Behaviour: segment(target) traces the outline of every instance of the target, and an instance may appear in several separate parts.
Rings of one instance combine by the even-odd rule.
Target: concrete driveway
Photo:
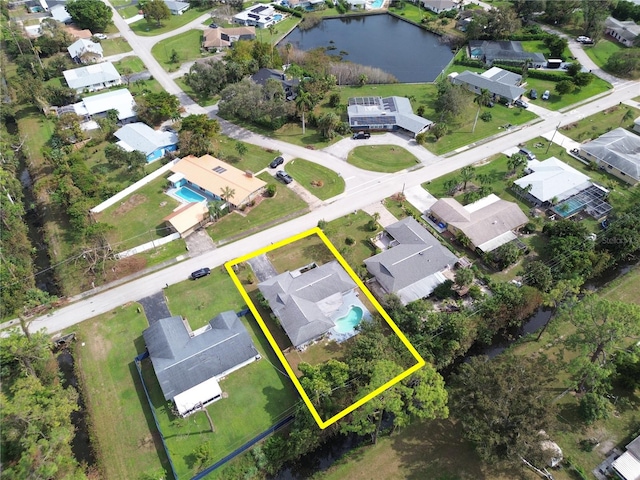
[[[139,301],[143,308],[149,324],[150,325],[160,320],[160,319],[170,317],[171,314],[166,303],[164,292],[161,291],[141,299]]]
[[[251,259],[247,261],[253,270],[258,282],[263,282],[278,275],[276,270],[271,263],[267,257],[266,254],[262,254]]]
[[[215,248],[215,244],[204,228],[200,230],[196,231],[186,237],[185,240],[186,245],[189,252],[189,256],[192,257],[198,256],[206,252]]]
[[[422,213],[424,213],[430,209],[431,207],[437,200],[436,198],[419,185],[406,189],[404,193],[406,200]]]

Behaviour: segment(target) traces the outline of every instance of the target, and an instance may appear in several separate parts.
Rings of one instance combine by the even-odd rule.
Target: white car
[[[108,38],[107,35],[106,35],[102,33],[97,33],[93,35],[93,36],[101,40],[106,40]]]
[[[550,95],[550,91],[546,89],[542,96],[542,100],[549,100]]]

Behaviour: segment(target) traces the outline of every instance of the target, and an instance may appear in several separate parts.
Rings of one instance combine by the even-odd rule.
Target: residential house
[[[636,185],[640,180],[640,136],[633,133],[620,127],[606,133],[594,140],[580,146],[580,156],[594,162],[603,167],[608,172],[632,185]]]
[[[640,133],[640,117],[639,117],[635,119],[634,122],[633,130],[638,133]]]
[[[628,47],[632,47],[636,39],[640,34],[640,25],[637,25],[633,20],[621,21],[612,17],[608,17],[605,22],[605,34],[610,36],[617,40],[620,43]]]
[[[295,78],[290,80],[287,80],[285,73],[277,70],[266,68],[260,68],[251,78],[256,83],[265,86],[269,80],[275,80],[281,83],[287,100],[294,100],[297,95],[297,88],[299,84],[299,79]]]
[[[72,105],[74,113],[83,117],[87,120],[93,120],[106,116],[109,110],[115,110],[117,114],[118,123],[122,125],[134,122],[137,117],[135,100],[128,89],[117,89],[100,94],[84,97],[81,102]],[[57,112],[61,114],[61,108]]]
[[[179,233],[182,238],[186,237],[202,226],[209,222],[210,215],[206,203],[202,202],[191,202],[180,206],[174,210],[171,214],[167,215],[163,220],[167,226],[171,231]]]
[[[463,234],[469,241],[470,247],[485,253],[492,251],[504,244],[511,242],[517,238],[514,231],[524,225],[529,220],[516,203],[503,200],[494,194],[490,195],[463,207],[455,198],[441,198],[431,208],[429,214],[431,221],[457,236]]]
[[[87,39],[79,39],[67,48],[67,49],[72,60],[76,63],[85,63],[98,62],[103,59],[103,49],[100,43],[95,43]]]
[[[220,199],[224,197],[226,189],[231,189],[234,193],[227,201],[234,207],[239,207],[252,201],[264,191],[266,183],[249,172],[242,171],[210,155],[205,155],[199,158],[190,155],[183,158],[170,168],[175,173],[168,178],[173,188],[188,186],[197,192],[203,193],[211,198]]]
[[[260,283],[258,287],[290,339],[294,347],[301,349],[326,335],[336,325],[334,318],[349,305],[360,303],[355,294],[356,284],[339,263],[335,260],[323,265],[293,272],[289,271],[270,278]]]
[[[459,4],[451,0],[419,0],[423,7],[427,10],[429,10],[437,14],[447,11],[452,10],[456,10],[460,8]]]
[[[161,319],[151,324],[142,334],[157,378],[166,401],[173,401],[180,415],[185,417],[222,398],[222,391],[218,383],[222,378],[243,367],[261,358],[241,320],[234,311],[221,312],[205,327],[192,333],[184,318],[177,316]]]
[[[615,459],[611,465],[611,469],[621,480],[636,480],[640,479],[640,436],[638,436],[625,447],[625,452],[616,459]]]
[[[167,0],[163,0],[169,9],[172,15],[181,15],[189,9],[190,5],[189,3],[179,1]]]
[[[74,38],[79,39],[89,39],[93,37],[93,33],[88,29],[80,29],[74,25],[66,25],[64,28],[67,33]]]
[[[387,294],[396,294],[404,304],[426,297],[439,285],[447,280],[443,273],[453,267],[458,260],[456,256],[438,242],[439,241],[412,217],[408,217],[385,228],[387,237],[384,243],[388,244],[389,248],[374,256],[364,260],[367,269],[375,278],[377,282]]]
[[[589,177],[554,157],[543,161],[533,160],[528,162],[526,171],[527,175],[513,182],[522,193],[523,198],[537,206],[551,207],[553,212],[563,218],[569,218],[579,213],[584,212],[599,220],[604,218],[613,208],[605,201],[610,191],[593,183]]]
[[[58,4],[50,8],[49,12],[54,20],[64,24],[68,24],[72,22],[72,18],[69,13],[68,13],[64,4]]]
[[[259,28],[267,28],[277,22],[283,16],[275,10],[271,4],[256,4],[233,16],[233,22],[245,26],[253,26]]]
[[[218,49],[224,49],[233,45],[236,41],[243,40],[253,40],[256,38],[255,31],[255,27],[249,27],[223,28],[220,27],[214,28],[206,28],[203,33],[202,48],[211,51]]]
[[[525,91],[520,85],[522,81],[522,76],[496,67],[493,67],[481,74],[467,70],[461,73],[454,72],[449,75],[450,81],[454,84],[463,85],[472,92],[477,94],[481,93],[482,89],[486,89],[492,94],[494,99],[502,99],[509,104],[520,98]]]
[[[122,83],[120,75],[114,66],[111,62],[103,62],[65,71],[64,70],[63,74],[67,83],[70,88],[75,89],[77,93],[89,92],[99,90],[110,87],[119,85]]]
[[[469,41],[468,52],[471,59],[480,60],[488,66],[492,66],[494,62],[503,62],[511,64],[524,64],[527,60],[531,68],[540,68],[546,65],[546,59],[542,53],[537,53],[524,51],[521,42],[515,41],[473,40]]]
[[[432,121],[414,114],[409,99],[397,96],[383,98],[379,97],[349,97],[347,111],[350,125],[353,130],[395,130],[402,129],[412,133],[414,137],[420,133],[426,131],[433,125]]]
[[[156,130],[141,122],[137,122],[125,125],[115,132],[114,135],[119,140],[116,144],[128,151],[140,151],[145,155],[148,163],[152,162],[161,158],[167,153],[177,149],[178,137],[176,133]]]

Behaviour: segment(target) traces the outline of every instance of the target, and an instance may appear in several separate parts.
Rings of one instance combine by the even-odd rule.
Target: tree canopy
[[[171,12],[166,3],[162,0],[149,0],[144,3],[142,8],[145,17],[149,23],[154,22],[154,20],[159,28],[161,25],[161,21],[170,18]]]
[[[73,0],[66,3],[66,9],[69,14],[77,25],[81,28],[86,28],[95,31],[104,31],[112,22],[112,10],[105,3],[100,0]]]

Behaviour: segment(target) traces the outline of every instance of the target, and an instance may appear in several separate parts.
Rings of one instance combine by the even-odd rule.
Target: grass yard
[[[130,27],[137,35],[144,36],[153,36],[172,31],[192,21],[206,13],[210,9],[202,7],[204,8],[191,8],[181,15],[171,15],[169,19],[162,21],[159,27],[155,21],[150,23],[145,19],[143,19],[130,25]]]
[[[120,37],[116,37],[116,38],[104,40],[101,40],[100,43],[103,49],[103,53],[104,57],[127,52],[132,51],[132,48],[129,44],[124,38]]]
[[[128,5],[120,9],[118,9],[118,13],[120,14],[123,19],[128,19],[133,17],[139,14],[140,8],[136,5]],[[140,20],[143,21],[147,21],[145,20]]]
[[[271,44],[275,46],[282,38],[287,33],[297,25],[302,20],[297,17],[292,16],[294,15],[284,14],[288,16],[276,24],[272,35],[268,29],[256,28],[256,39],[259,41]]]
[[[345,186],[344,179],[333,171],[321,165],[302,159],[294,159],[286,165],[287,172],[299,183],[311,193],[322,200],[326,200],[344,192]]]
[[[620,127],[628,128],[633,127],[633,121],[640,116],[640,109],[635,108],[627,105],[617,105],[568,125],[561,127],[560,132],[578,142],[582,143],[594,139],[611,130]],[[627,111],[632,111],[632,119],[623,122],[623,118]]]
[[[640,291],[640,266],[636,265],[632,270],[623,276],[615,280],[609,284],[603,294],[607,299],[614,301],[623,301],[623,302],[640,304],[640,297],[637,292]]]
[[[277,192],[275,198],[267,198],[248,212],[245,216],[235,213],[227,215],[207,229],[210,235],[215,242],[226,240],[235,240],[243,236],[249,235],[260,229],[267,228],[295,217],[307,212],[307,204],[291,190],[266,172],[257,176],[263,180],[277,185]]]
[[[209,106],[214,105],[219,101],[220,98],[217,94],[212,97],[198,94],[188,86],[184,80],[184,76],[174,79],[174,80],[183,91],[194,101],[199,105],[205,107]]]
[[[603,68],[611,55],[621,50],[628,48],[615,41],[604,38],[597,42],[597,44],[593,46],[584,46],[583,48],[585,52],[589,57],[598,67]]]
[[[168,307],[173,315],[180,315],[187,319],[192,329],[195,330],[205,325],[219,313],[230,310],[238,312],[244,308],[245,303],[230,277],[223,267],[212,269],[211,275],[194,281],[188,280],[175,284],[164,290]]]
[[[524,51],[529,52],[536,53],[538,52],[544,54],[545,58],[550,58],[551,56],[550,50],[548,48],[542,40],[532,40],[528,41],[520,41]],[[567,46],[562,53],[562,58],[566,60],[570,59],[572,56],[570,49]]]
[[[168,463],[147,402],[133,361],[134,357],[145,350],[142,332],[148,326],[146,318],[138,304],[130,304],[74,326],[77,341],[74,347],[76,370],[79,374],[89,417],[91,440],[98,458],[99,468],[104,478],[139,478],[146,473],[156,472],[162,468],[169,470]]]
[[[173,71],[178,69],[182,63],[205,57],[211,54],[201,52],[202,31],[195,29],[171,37],[161,41],[152,47],[151,52],[156,59],[163,67],[166,71]],[[171,57],[174,51],[177,53],[178,58],[177,62],[171,62]]]
[[[404,148],[394,145],[375,145],[371,146],[363,146],[357,147],[350,151],[348,155],[347,162],[359,168],[372,171],[392,173],[410,168],[421,162],[418,159]]]
[[[323,229],[324,232],[347,262],[356,272],[363,264],[364,259],[368,258],[376,254],[376,249],[369,240],[382,230],[380,226],[376,223],[376,230],[371,231],[368,226],[369,222],[373,219],[370,215],[360,209],[356,213],[352,213],[327,223]],[[347,245],[347,238],[352,238],[355,242],[351,245]]]
[[[569,94],[560,95],[555,92],[556,82],[528,77],[526,86],[527,90],[525,94],[528,95],[530,89],[535,88],[538,93],[538,99],[531,102],[551,110],[558,110],[580,102],[611,89],[612,87],[609,83],[595,76],[592,81],[588,86],[580,88]],[[546,90],[550,90],[550,98],[546,101],[541,99],[542,93]]]
[[[155,375],[148,361],[144,364],[143,371],[159,421],[180,480],[189,478],[199,470],[220,459],[290,413],[293,406],[299,399],[291,383],[276,367],[280,367],[279,362],[271,350],[264,335],[253,318],[244,318],[243,322],[247,328],[263,358],[236,371],[219,383],[226,397],[206,407],[215,425],[215,432],[211,433],[205,414],[197,413],[184,419],[174,417],[163,397]],[[208,444],[212,453],[208,462],[200,466],[195,459],[194,452],[204,443]]]
[[[300,268],[313,262],[322,265],[336,259],[331,252],[317,235],[311,235],[297,241],[278,248],[269,252],[267,256],[270,261],[278,273],[283,273],[290,270]]]
[[[280,152],[267,149],[251,144],[235,140],[225,136],[220,136],[218,140],[219,148],[219,158],[224,161],[242,170],[248,170],[256,173],[268,168],[269,163],[277,156],[280,155]],[[241,157],[237,152],[236,147],[239,142],[247,148],[246,152]]]
[[[128,56],[119,61],[113,63],[120,74],[128,70],[132,73],[139,73],[147,69],[146,68],[143,62],[139,57],[135,56]]]
[[[120,251],[166,236],[169,232],[165,229],[162,219],[173,211],[180,203],[176,200],[163,193],[167,181],[163,176],[146,185],[130,195],[120,202],[110,207],[96,216],[98,221],[112,225],[114,228],[109,235],[113,247]]]

